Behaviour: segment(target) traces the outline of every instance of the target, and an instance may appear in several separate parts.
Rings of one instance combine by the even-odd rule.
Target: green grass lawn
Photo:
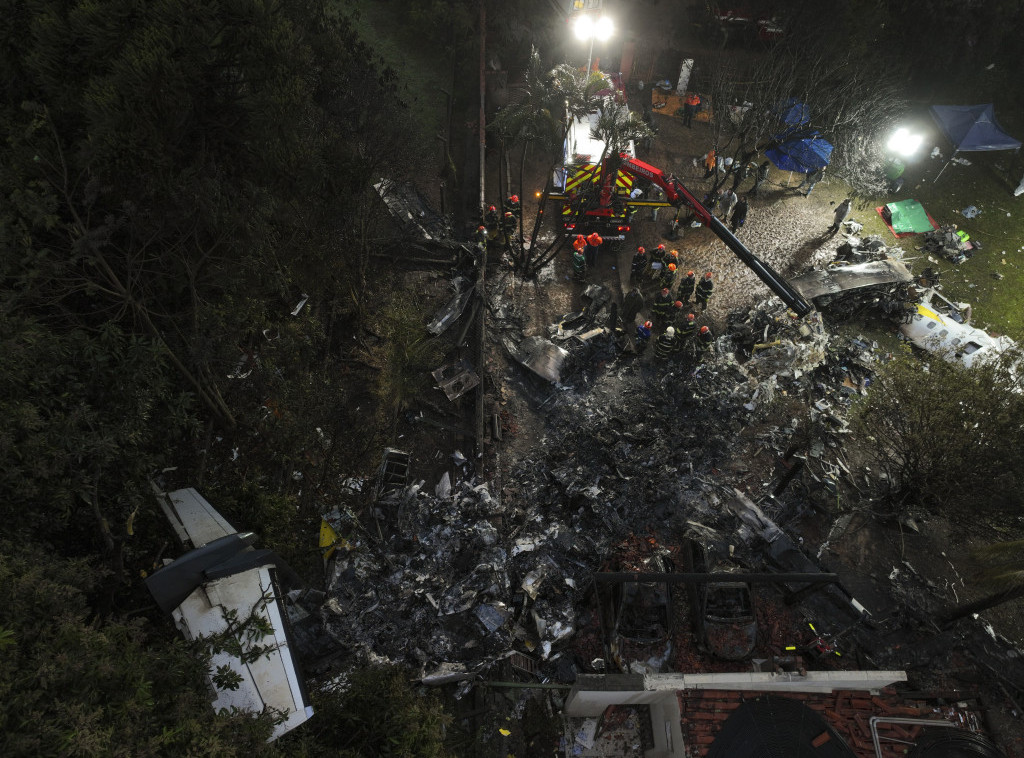
[[[923,254],[915,249],[923,243],[921,234],[895,240],[873,208],[890,202],[911,198],[918,200],[940,225],[955,223],[984,247],[959,266],[940,259],[937,268],[941,271],[944,294],[951,299],[968,302],[973,306],[973,322],[977,326],[1024,342],[1024,244],[1024,196],[1014,198],[1013,191],[1024,172],[1024,161],[1012,151],[961,153],[972,165],[966,166],[951,164],[936,182],[935,178],[950,155],[949,144],[943,139],[934,139],[921,149],[922,156],[907,165],[905,186],[898,195],[869,199],[856,215],[858,221],[866,221],[864,234],[879,234],[887,244],[896,244],[903,248],[908,258],[919,257],[913,264],[914,271],[937,265],[920,258]],[[960,212],[972,204],[983,212],[973,219],[966,219]],[[933,145],[939,145],[943,159],[927,157]],[[1008,127],[1011,134],[1022,136]]]

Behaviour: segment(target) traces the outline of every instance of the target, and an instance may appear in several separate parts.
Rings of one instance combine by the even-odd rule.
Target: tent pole
[[[960,151],[955,151],[948,162],[945,164],[933,181],[933,183],[937,182],[939,178],[958,153]]]

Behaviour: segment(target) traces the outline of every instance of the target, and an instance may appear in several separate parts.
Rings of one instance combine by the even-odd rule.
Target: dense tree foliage
[[[948,362],[934,355],[924,367],[910,355],[902,356],[885,365],[858,410],[855,428],[872,456],[871,468],[887,473],[895,502],[903,506],[920,505],[957,514],[967,508],[972,514],[995,508],[1015,510],[1024,505],[1020,479],[1019,451],[1024,443],[1020,420],[1024,411],[1024,380],[1012,364],[1021,357],[1016,351],[999,360],[968,369],[956,361]]]
[[[420,138],[395,76],[358,37],[351,22],[318,0],[230,0],[91,3],[80,0],[0,0],[0,130],[5,146],[0,175],[0,500],[7,533],[27,548],[0,548],[3,754],[134,755],[263,754],[268,723],[212,714],[200,660],[176,638],[166,618],[123,620],[123,609],[148,603],[138,580],[167,548],[149,481],[165,467],[190,463],[185,482],[206,484],[236,523],[260,530],[267,546],[316,558],[317,493],[327,491],[339,458],[374,442],[373,429],[353,439],[349,400],[373,393],[347,380],[371,295],[369,257],[381,205],[371,186],[382,176],[404,177],[416,163],[411,151],[435,140]]]

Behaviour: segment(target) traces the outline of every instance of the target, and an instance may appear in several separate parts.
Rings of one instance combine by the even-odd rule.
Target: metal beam
[[[838,575],[833,573],[683,573],[631,572],[598,572],[593,575],[595,581],[609,583],[642,582],[702,584],[714,582],[777,583],[791,582],[796,583],[825,584],[837,583],[839,579]]]

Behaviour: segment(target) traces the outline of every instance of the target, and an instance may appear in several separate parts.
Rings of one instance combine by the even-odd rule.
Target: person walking
[[[657,339],[655,345],[655,358],[662,361],[666,360],[676,352],[677,343],[676,333],[674,327],[668,326],[665,331]]]
[[[600,245],[603,243],[603,240],[597,232],[593,232],[585,238],[586,242],[585,255],[587,266],[591,268],[596,265],[597,256]]]
[[[732,215],[730,228],[734,235],[745,223],[748,212],[748,204],[746,196],[741,196],[737,202]]]
[[[700,106],[701,100],[699,96],[695,93],[690,93],[684,102],[684,108],[683,121],[685,126],[692,129],[692,121]]]
[[[814,187],[823,177],[825,171],[825,167],[819,167],[807,172],[804,179],[797,188],[798,191],[806,185],[808,190],[804,193],[803,193],[805,197],[809,196]]]
[[[730,213],[733,209],[737,201],[737,195],[732,189],[727,189],[722,192],[720,203],[721,207],[721,218],[723,222],[727,222]]]
[[[622,318],[624,323],[629,326],[633,325],[637,316],[643,308],[645,303],[643,295],[638,286],[634,286],[634,288],[624,297],[622,309]]]
[[[700,308],[702,313],[706,310],[709,299],[713,291],[713,287],[712,272],[706,272],[696,287],[695,294],[695,302]]]
[[[842,223],[845,221],[850,212],[852,203],[850,198],[846,198],[835,210],[833,223],[829,228],[829,232],[834,233],[838,232]]]
[[[758,194],[760,186],[767,180],[770,170],[770,161],[766,160],[756,169],[754,184],[749,194],[755,196]]]
[[[688,303],[695,290],[696,282],[695,274],[692,270],[687,272],[686,276],[680,283],[677,294],[678,299],[684,303]]]

